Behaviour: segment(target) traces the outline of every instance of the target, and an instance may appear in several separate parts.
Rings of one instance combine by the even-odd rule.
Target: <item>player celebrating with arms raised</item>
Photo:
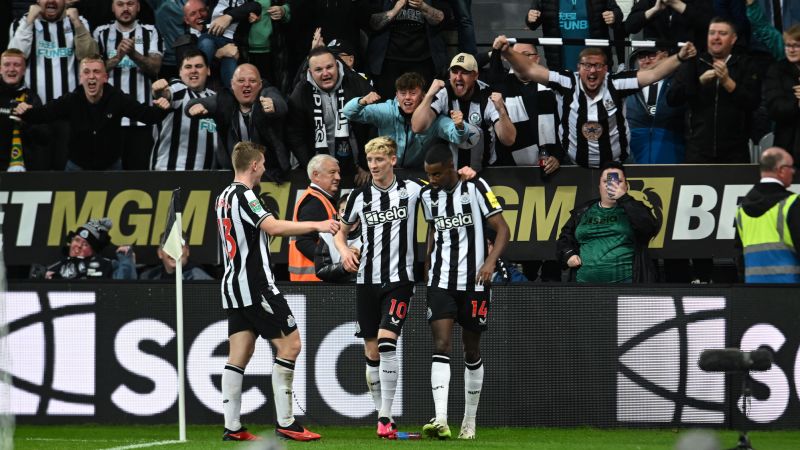
[[[474,439],[476,414],[483,382],[484,371],[480,351],[481,332],[486,331],[490,301],[489,283],[495,269],[496,262],[509,241],[509,228],[502,215],[502,208],[487,183],[481,177],[471,181],[459,181],[450,149],[445,146],[435,146],[426,153],[425,168],[430,184],[419,193],[426,219],[429,223],[427,265],[428,269],[427,291],[428,317],[435,346],[431,368],[431,384],[436,416],[422,428],[425,435],[447,440],[451,435],[447,420],[447,407],[449,394],[451,337],[454,322],[461,324],[465,367],[465,412],[458,439]],[[487,243],[484,231],[484,220],[496,233],[494,248],[487,254]]]
[[[308,430],[297,423],[292,412],[292,386],[295,362],[301,348],[300,335],[294,318],[286,300],[275,285],[275,279],[270,267],[269,236],[282,236],[301,235],[312,232],[324,232],[335,234],[340,225],[334,220],[315,222],[293,222],[275,219],[261,204],[252,189],[260,180],[265,171],[264,146],[245,141],[237,144],[232,151],[232,163],[235,174],[234,181],[215,200],[218,227],[225,257],[225,272],[221,283],[222,303],[228,314],[229,356],[222,378],[223,409],[225,425],[223,440],[259,440],[260,438],[248,432],[240,423],[240,412],[244,371],[254,352],[257,334],[269,340],[275,349],[275,359],[271,375],[276,414],[276,435],[281,438],[302,441],[317,440],[321,436]]]

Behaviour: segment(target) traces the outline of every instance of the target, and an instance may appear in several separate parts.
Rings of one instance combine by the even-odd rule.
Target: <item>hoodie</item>
[[[793,194],[781,184],[776,182],[766,182],[762,180],[751,189],[744,198],[740,205],[744,213],[751,217],[760,217],[782,200]],[[800,244],[800,200],[796,200],[792,205],[787,216],[787,222],[789,231],[796,250]],[[737,261],[740,276],[740,280],[744,280],[743,260],[740,256]],[[735,245],[738,251],[741,252],[742,248],[741,240],[737,229]]]

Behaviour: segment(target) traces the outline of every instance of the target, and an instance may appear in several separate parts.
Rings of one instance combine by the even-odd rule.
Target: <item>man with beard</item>
[[[25,81],[27,86],[31,87],[43,103],[47,103],[74,90],[79,85],[78,64],[83,58],[98,53],[98,48],[90,33],[88,23],[74,7],[65,8],[65,0],[38,0],[29,7],[28,13],[12,24],[11,30],[13,34],[8,47],[22,50],[28,61]],[[52,135],[49,159],[49,169],[60,170],[64,168],[68,154],[69,130],[67,121],[59,121],[49,126]]]
[[[218,144],[213,168],[232,169],[231,157],[233,149],[238,142],[252,142],[266,147],[266,172],[269,179],[280,180],[290,168],[288,154],[281,136],[282,120],[287,112],[287,106],[278,90],[271,86],[262,89],[262,80],[256,67],[250,64],[241,64],[234,72],[230,88],[224,88],[220,94],[190,100],[187,104],[186,111],[190,117],[212,118],[218,128]]]
[[[80,66],[80,85],[76,90],[46,104],[35,108],[25,102],[19,104],[13,112],[25,121],[33,123],[47,123],[61,119],[68,121],[70,129],[70,139],[68,145],[68,159],[64,170],[70,171],[91,170],[118,170],[122,169],[121,152],[119,142],[121,117],[125,117],[153,125],[161,121],[169,107],[169,102],[165,99],[158,99],[153,106],[144,105],[107,83],[108,77],[104,63],[98,54],[82,60]]]
[[[492,92],[490,86],[478,80],[478,64],[473,55],[459,52],[451,61],[449,71],[449,84],[437,79],[433,81],[421,103],[412,116],[412,131],[419,133],[425,131],[431,126],[438,115],[447,115],[451,111],[461,111],[468,123],[480,129],[480,136],[473,145],[460,147],[454,144],[450,145],[456,168],[468,166],[478,171],[496,161],[495,138],[506,145],[512,145],[516,138],[516,130],[508,114],[500,92]]]
[[[100,53],[106,61],[106,69],[109,73],[109,84],[136,98],[140,103],[151,104],[151,83],[157,78],[162,60],[162,43],[155,26],[141,23],[137,20],[140,7],[139,0],[113,0],[111,8],[117,21],[96,28],[93,35],[100,48]],[[147,162],[150,155],[140,149],[152,147],[153,141],[152,127],[123,118],[121,125],[120,145],[122,149],[123,168],[127,170],[146,170],[148,166]]]
[[[697,54],[693,44],[687,43],[677,54],[665,59],[662,63],[650,70],[629,71],[621,72],[612,75],[608,73],[608,64],[605,52],[598,48],[589,47],[581,51],[576,73],[568,70],[560,71],[550,71],[511,49],[508,39],[504,36],[498,36],[493,43],[494,51],[501,51],[515,71],[538,83],[546,83],[555,91],[560,111],[564,111],[559,128],[562,146],[573,162],[583,167],[598,168],[611,161],[624,161],[628,155],[629,132],[625,114],[624,98],[637,92],[640,88],[657,82],[676,70],[680,64]]]
[[[37,106],[42,105],[34,91],[24,85],[26,62],[23,52],[17,49],[9,49],[0,54],[0,170],[7,170],[11,172],[20,172],[33,169],[47,169],[46,164],[41,164],[47,153],[47,131],[39,127],[32,127],[19,121],[12,113],[15,106],[22,101]]]
[[[184,51],[180,67],[180,80],[168,81],[164,79],[157,80],[152,86],[154,97],[164,97],[171,102],[171,111],[158,126],[158,136],[152,153],[151,170],[205,170],[211,168],[218,141],[216,130],[216,124],[213,119],[188,116],[184,109],[190,100],[212,96],[216,93],[205,86],[211,73],[204,54],[195,48]]]
[[[306,79],[297,83],[289,99],[289,116],[287,132],[287,140],[301,166],[305,167],[315,154],[326,153],[337,158],[343,176],[355,176],[356,184],[360,185],[368,180],[369,175],[363,167],[363,147],[361,143],[366,141],[360,130],[348,122],[343,110],[346,102],[353,98],[365,95],[372,90],[368,82],[357,73],[344,67],[328,47],[316,47],[309,52],[309,66]]]
[[[365,96],[351,99],[344,107],[344,115],[350,120],[375,126],[378,130],[378,135],[391,137],[397,143],[397,168],[409,168],[422,169],[426,151],[433,144],[442,140],[458,144],[465,141],[468,132],[476,132],[468,129],[463,122],[463,112],[455,110],[450,112],[450,118],[439,114],[430,128],[420,133],[413,132],[411,128],[411,116],[422,100],[425,80],[419,73],[411,72],[402,74],[395,82],[396,94],[395,98],[379,104],[380,96],[375,92],[371,92]]]

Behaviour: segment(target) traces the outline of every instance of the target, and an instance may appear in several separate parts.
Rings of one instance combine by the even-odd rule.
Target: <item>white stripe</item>
[[[186,441],[174,440],[168,440],[164,441],[161,441],[129,445],[125,446],[121,446],[109,448],[103,450],[122,450],[142,448],[152,447],[156,446],[165,445],[170,445],[183,443]]]
[[[585,39],[585,43],[584,45],[588,47],[606,47],[610,46],[609,40],[605,39]]]
[[[539,41],[540,45],[563,45],[563,42],[562,38],[539,38]]]

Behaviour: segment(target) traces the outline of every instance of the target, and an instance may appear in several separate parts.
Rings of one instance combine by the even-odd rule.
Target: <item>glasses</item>
[[[587,63],[581,62],[579,64],[581,68],[587,71],[591,71],[591,69],[598,71],[602,70],[606,67],[606,63]]]
[[[786,43],[784,45],[786,49],[795,50],[800,50],[800,42],[795,42],[797,43],[790,43],[792,44]]]

